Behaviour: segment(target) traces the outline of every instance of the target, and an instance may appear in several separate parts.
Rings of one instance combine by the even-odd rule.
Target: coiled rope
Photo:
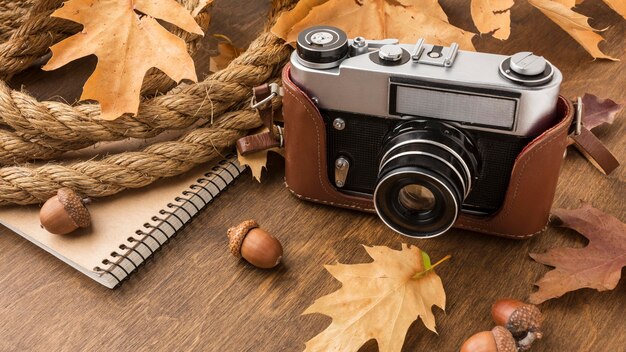
[[[0,168],[0,205],[40,203],[55,194],[59,187],[69,187],[86,196],[97,197],[112,195],[129,188],[143,187],[161,178],[181,174],[195,166],[220,156],[222,151],[233,146],[236,140],[261,124],[258,114],[246,108],[238,109],[248,103],[252,87],[278,77],[291,51],[284,43],[266,30],[250,45],[249,49],[224,69],[210,76],[203,82],[176,87],[167,94],[150,98],[143,102],[136,117],[126,116],[114,121],[100,120],[98,106],[93,104],[73,106],[57,102],[40,102],[24,93],[11,90],[4,82],[0,82],[0,124],[6,128],[0,130],[0,163],[13,165],[30,160],[56,158],[65,151],[80,149],[97,142],[118,140],[130,137],[147,138],[168,130],[187,128],[202,118],[206,121],[204,125],[188,132],[177,140],[153,144],[139,151],[116,154],[97,160],[82,161],[65,164],[48,164],[41,166],[7,166]],[[271,17],[297,2],[293,0],[275,0]],[[192,2],[197,5],[199,0],[187,0],[186,7]]]

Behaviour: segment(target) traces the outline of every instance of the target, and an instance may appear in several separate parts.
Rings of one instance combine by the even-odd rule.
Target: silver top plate
[[[370,53],[344,59],[337,67],[323,70],[306,67],[299,62],[295,51],[291,58],[291,79],[309,95],[319,99],[318,108],[378,116],[385,118],[402,118],[389,113],[390,78],[402,78],[451,85],[461,89],[465,87],[516,93],[520,93],[514,126],[512,130],[493,129],[497,132],[522,136],[536,136],[554,124],[553,120],[562,77],[561,73],[555,66],[552,81],[540,86],[524,86],[508,80],[499,73],[499,65],[507,56],[458,50],[452,66],[446,67],[425,64],[412,60],[400,65],[386,66],[375,63],[370,58]],[[414,52],[415,45],[398,44],[409,53]],[[421,52],[426,53],[432,50],[434,46],[430,44],[422,44]],[[482,126],[462,126],[469,129],[492,130],[491,128]]]

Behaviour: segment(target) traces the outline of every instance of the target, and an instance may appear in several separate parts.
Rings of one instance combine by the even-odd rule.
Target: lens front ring
[[[429,238],[442,234],[453,226],[460,212],[462,204],[471,191],[473,181],[477,178],[480,167],[478,151],[469,137],[462,131],[447,123],[434,120],[422,120],[418,119],[401,122],[389,133],[380,151],[379,163],[378,182],[374,192],[374,201],[376,212],[385,224],[397,232],[412,237]]]
[[[438,156],[431,153],[424,152],[418,151],[409,151],[407,152],[402,152],[394,155],[388,159],[386,159],[380,167],[381,170],[388,163],[398,158],[410,155],[422,155],[430,157],[440,161],[448,166],[454,173],[462,184],[464,191],[465,198],[469,192],[469,188],[465,180],[469,179],[470,185],[471,185],[471,177],[463,177],[455,167],[450,163],[443,158]],[[466,165],[463,163],[464,167]]]
[[[429,238],[439,236],[451,228],[456,220],[459,210],[459,204],[451,186],[447,185],[435,176],[427,172],[402,170],[385,176],[378,184],[374,192],[374,203],[375,209],[381,220],[390,228],[399,233],[410,237]],[[435,209],[426,213],[422,222],[428,222],[434,225],[441,223],[445,226],[432,226],[432,230],[428,231],[420,222],[413,219],[417,225],[415,230],[409,229],[406,222],[401,218],[410,215],[410,211],[403,214],[403,210],[396,192],[390,189],[395,183],[398,191],[408,184],[417,184],[428,187],[435,196],[435,204],[441,209]],[[406,177],[406,184],[398,183],[397,177]],[[381,197],[381,192],[389,196]],[[448,205],[445,210],[440,207]]]
[[[381,159],[381,162],[379,166],[379,172],[383,167],[390,159],[386,159],[389,154],[395,150],[409,144],[418,143],[430,144],[441,148],[447,151],[459,161],[463,168],[464,173],[466,176],[465,178],[466,182],[464,182],[466,189],[464,193],[464,197],[467,197],[471,189],[472,185],[472,174],[467,164],[459,154],[447,145],[430,140],[419,139],[421,140],[409,140],[398,143],[394,145],[388,150],[385,153]]]

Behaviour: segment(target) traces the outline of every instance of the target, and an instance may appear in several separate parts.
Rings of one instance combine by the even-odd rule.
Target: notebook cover
[[[94,200],[89,206],[93,225],[87,229],[81,229],[64,236],[50,234],[40,226],[38,205],[30,206],[20,206],[0,207],[0,223],[62,260],[93,279],[110,288],[116,286],[118,281],[110,275],[93,271],[95,267],[106,267],[101,261],[107,258],[112,259],[110,255],[112,251],[122,252],[119,248],[120,244],[128,243],[127,238],[135,235],[136,230],[142,229],[148,232],[143,225],[151,220],[152,216],[160,216],[159,211],[178,197],[200,178],[211,169],[214,164],[204,164],[181,176],[160,180],[145,188],[126,191],[114,196]],[[149,246],[158,247],[153,240]]]

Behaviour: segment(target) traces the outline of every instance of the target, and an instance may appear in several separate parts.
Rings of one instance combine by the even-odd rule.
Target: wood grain
[[[375,216],[298,201],[283,188],[282,161],[273,157],[269,176],[261,185],[246,174],[118,290],[111,291],[88,279],[42,250],[2,227],[0,236],[0,351],[95,351],[102,350],[135,351],[161,350],[210,351],[303,351],[305,342],[327,327],[331,319],[321,315],[300,316],[315,299],[340,287],[322,267],[332,262],[354,263],[370,261],[360,244],[400,247],[401,242],[414,244],[428,252],[434,261],[450,253],[454,257],[438,269],[448,295],[446,312],[435,309],[439,335],[430,332],[418,321],[411,326],[403,350],[455,351],[470,334],[493,327],[489,315],[490,305],[500,297],[527,298],[535,281],[550,269],[529,259],[528,252],[542,252],[554,246],[584,246],[586,240],[572,231],[550,228],[540,236],[527,241],[509,240],[457,230],[431,240],[414,240],[397,235],[383,225]],[[543,55],[564,72],[563,95],[573,98],[586,92],[626,102],[626,66],[622,62],[594,61],[577,43],[526,2],[515,2],[511,39],[503,42],[485,36],[474,40],[478,50],[508,54],[528,49]],[[623,351],[626,344],[624,305],[626,301],[626,278],[613,291],[600,293],[586,288],[540,305],[546,316],[544,339],[535,344],[533,351]],[[577,207],[581,199],[626,221],[625,167],[620,167],[610,176],[604,176],[572,149],[565,158],[554,207]],[[258,270],[229,255],[225,229],[250,217],[281,239],[285,250],[285,262],[277,271]],[[217,1],[218,11],[213,18],[212,33],[228,34],[239,43],[251,40],[262,27],[268,2]],[[13,81],[42,97],[58,95],[72,101],[82,84],[79,72],[88,72],[88,60],[63,73],[43,74],[33,69]],[[626,60],[626,22],[601,2],[589,0],[578,6],[578,11],[592,17],[592,26],[605,29],[606,42],[601,45],[608,54]],[[612,126],[600,127],[595,131],[621,161],[626,160],[626,117],[623,111]],[[443,1],[452,23],[469,30],[475,30],[469,16],[469,1]],[[376,344],[371,340],[361,351],[376,351]]]

